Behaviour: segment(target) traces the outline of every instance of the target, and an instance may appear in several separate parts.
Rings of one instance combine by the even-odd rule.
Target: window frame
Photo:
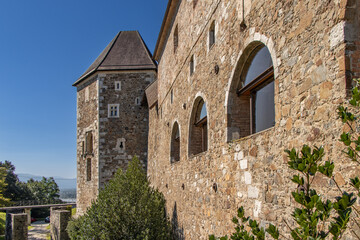
[[[180,161],[180,147],[181,149],[180,143],[181,145],[180,138],[181,135],[180,130],[180,126],[176,120],[173,125],[171,133],[170,152],[170,163],[173,164]],[[175,126],[177,131],[175,132],[174,133],[175,128]],[[175,147],[178,148],[176,152]],[[175,145],[176,143],[177,145],[177,146]],[[174,154],[178,153],[177,154],[177,155]],[[177,135],[178,132],[178,137]]]
[[[121,105],[119,104],[108,104],[108,118],[119,118],[120,114],[119,112],[120,112],[119,106]],[[112,107],[116,107],[116,115],[111,115],[112,110],[111,109]]]
[[[238,97],[242,95],[249,95],[250,99],[250,135],[257,133],[256,130],[256,123],[255,125],[256,118],[255,109],[255,105],[256,97],[255,99],[256,92],[263,88],[270,83],[275,81],[273,63],[271,67],[270,67],[260,74],[245,86],[241,86],[236,92]],[[240,84],[244,84],[245,80],[247,74],[246,72],[244,79],[240,79]],[[267,48],[266,45],[263,45],[262,48],[265,47]],[[257,51],[255,47],[253,51]],[[275,102],[274,104],[274,109],[275,107]],[[254,59],[250,60],[253,61]],[[248,69],[245,70],[248,71]]]
[[[216,41],[216,27],[215,23],[216,24],[215,20],[213,20],[210,26],[209,31],[209,49],[210,49],[215,45]]]
[[[205,101],[203,97],[199,96],[195,99],[195,103],[193,106],[192,114],[191,115],[190,130],[189,139],[190,137],[189,146],[189,151],[188,153],[190,157],[193,156],[206,152],[208,149],[208,115],[207,106]],[[201,118],[201,112],[203,108],[204,106],[206,110],[206,115]],[[193,142],[197,142],[196,144]]]
[[[114,87],[115,91],[121,91],[121,86],[122,88],[121,83],[121,81],[115,81],[115,86]],[[119,86],[119,87],[116,86],[120,85]]]

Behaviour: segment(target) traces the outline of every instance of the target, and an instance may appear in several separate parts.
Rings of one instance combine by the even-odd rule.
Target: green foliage
[[[7,171],[5,167],[0,167],[0,206],[5,206],[9,204],[10,202],[11,201],[7,198],[3,196],[5,195],[3,194],[6,189],[7,185],[5,181],[6,177]]]
[[[6,213],[4,212],[0,212],[0,235],[1,235],[5,234],[5,230],[6,218]]]
[[[29,191],[24,184],[20,182],[16,174],[15,173],[15,167],[11,162],[6,160],[5,162],[0,162],[0,167],[4,167],[7,171],[6,175],[5,182],[7,186],[3,193],[5,198],[7,198],[11,200],[11,201],[15,201],[26,200],[31,199],[31,195]]]
[[[235,231],[230,237],[230,239],[226,234],[226,236],[218,238],[213,235],[209,235],[209,240],[230,240],[228,239],[237,240],[255,240],[253,239],[264,240],[265,238],[265,232],[264,228],[260,227],[257,221],[245,216],[245,212],[243,208],[244,207],[240,207],[237,213],[237,217],[232,218],[232,222],[236,225],[235,227]],[[270,224],[266,231],[268,233],[275,239],[279,239],[279,231],[274,225]],[[248,232],[247,230],[248,228],[252,229]]]
[[[43,203],[49,202],[47,203],[53,203],[60,202],[59,199],[59,193],[60,191],[58,186],[55,181],[52,177],[48,178],[44,177],[39,181],[36,181],[32,178],[28,180],[26,184],[31,193],[33,199]]]
[[[159,191],[151,187],[145,173],[142,168],[138,159],[134,157],[125,173],[119,170],[100,193],[97,199],[87,211],[85,215],[71,221],[68,226],[67,230],[71,239],[124,239],[128,240],[135,239],[171,239],[171,227],[165,211],[165,198]]]

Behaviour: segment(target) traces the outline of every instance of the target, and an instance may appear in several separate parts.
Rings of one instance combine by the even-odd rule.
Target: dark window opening
[[[215,21],[213,21],[210,27],[209,34],[209,48],[211,48],[215,42]]]
[[[91,131],[87,132],[86,131],[85,142],[85,154],[92,154],[93,152],[93,136]]]
[[[87,179],[87,181],[91,181],[91,176],[92,178],[91,171],[91,160],[92,159],[88,158],[86,163],[86,167],[87,175],[86,173]]]
[[[193,75],[194,71],[194,56],[192,55],[190,59],[190,64],[189,62],[190,66],[190,76]]]
[[[81,143],[81,155],[84,155],[85,153],[85,145],[83,140]]]
[[[178,37],[179,39],[178,32],[178,26],[176,26],[174,32],[173,38],[174,46],[174,52],[175,54],[178,47],[179,40]]]
[[[195,103],[191,118],[189,149],[189,153],[190,155],[194,155],[202,152],[207,151],[208,147],[207,124],[207,113],[206,104],[203,99],[200,96],[195,102]]]
[[[175,122],[172,130],[171,141],[171,156],[170,154],[171,159],[171,163],[172,163],[176,162],[180,160],[180,131],[179,126],[177,122]]]
[[[173,102],[173,90],[171,90],[171,96],[170,94],[171,102],[172,104]]]

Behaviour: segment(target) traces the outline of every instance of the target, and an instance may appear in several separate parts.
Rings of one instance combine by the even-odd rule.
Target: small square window
[[[109,104],[108,107],[108,117],[111,118],[118,118],[119,116],[119,104]]]
[[[120,91],[121,89],[121,81],[115,81],[115,90]]]

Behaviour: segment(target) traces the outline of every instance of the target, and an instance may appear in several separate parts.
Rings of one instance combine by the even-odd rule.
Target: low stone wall
[[[5,238],[7,240],[27,240],[28,238],[28,232],[27,225],[28,227],[27,220],[27,214],[25,213],[20,213],[18,214],[7,214],[7,220]]]
[[[51,236],[53,240],[65,240],[69,239],[69,237],[66,231],[66,228],[71,217],[71,212],[67,210],[52,210],[51,213]]]

